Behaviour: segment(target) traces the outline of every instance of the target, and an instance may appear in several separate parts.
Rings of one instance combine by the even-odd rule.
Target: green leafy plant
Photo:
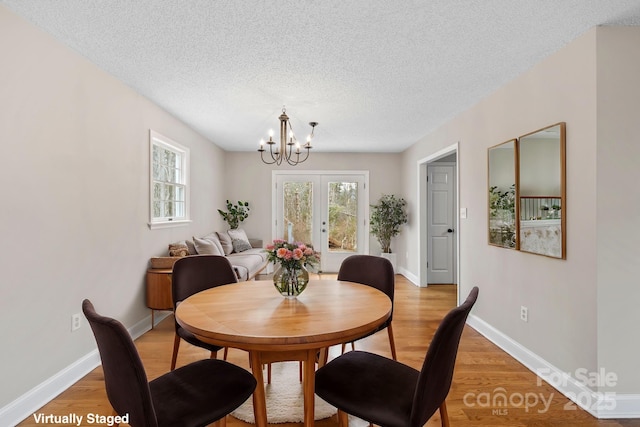
[[[228,200],[226,200],[226,205],[227,211],[224,211],[218,208],[218,211],[223,218],[229,225],[230,229],[237,229],[241,223],[249,216],[250,207],[249,209],[249,202],[243,201],[238,201],[237,204],[233,204]]]
[[[376,205],[371,205],[370,232],[376,237],[380,244],[383,253],[391,253],[391,238],[399,234],[401,226],[409,221],[406,211],[406,201],[401,198],[397,198],[393,195],[383,195]]]

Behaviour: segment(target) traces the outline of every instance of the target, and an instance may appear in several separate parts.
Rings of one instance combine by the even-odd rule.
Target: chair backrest
[[[395,280],[393,267],[391,263],[388,259],[377,256],[367,255],[352,255],[345,259],[342,263],[338,273],[337,279],[357,283],[364,284],[375,288],[385,293],[390,299],[393,306],[394,298]],[[390,316],[385,325],[392,321],[393,309]]]
[[[143,365],[136,348],[129,334],[122,324],[114,319],[99,315],[90,301],[86,298],[82,304],[82,308],[94,334],[102,362],[107,396],[114,410],[120,415],[129,414],[130,425],[134,427],[157,427],[157,421],[151,397],[148,381]]]
[[[223,256],[211,255],[186,256],[176,261],[173,267],[172,278],[172,293],[174,308],[176,308],[178,303],[184,300],[194,294],[207,289],[226,284],[237,283],[237,277],[228,259]]]
[[[450,389],[460,338],[469,313],[478,298],[478,288],[474,287],[463,304],[453,309],[447,314],[438,327],[430,344],[419,377],[413,402],[410,425],[415,427],[424,425],[427,421],[443,403]]]

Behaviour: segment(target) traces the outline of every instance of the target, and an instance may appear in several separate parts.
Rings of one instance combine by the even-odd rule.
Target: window
[[[170,139],[151,130],[150,137],[150,228],[158,228],[184,224],[190,221],[189,216],[189,189],[188,184],[189,170],[189,149],[175,142]]]

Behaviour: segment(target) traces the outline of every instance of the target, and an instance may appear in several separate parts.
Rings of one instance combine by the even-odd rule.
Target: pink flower
[[[266,248],[269,252],[270,251],[274,250],[275,246],[272,244],[270,244],[266,246]]]
[[[293,252],[293,259],[295,260],[299,260],[304,256],[304,252],[300,248],[296,248]]]
[[[279,248],[276,254],[278,258],[285,258],[287,254],[289,251],[285,248]]]
[[[292,251],[288,250],[287,250],[285,255],[284,258],[286,260],[291,260],[293,258],[293,254]]]
[[[309,256],[313,254],[313,250],[310,248],[305,248],[303,252],[305,254],[303,255]]]

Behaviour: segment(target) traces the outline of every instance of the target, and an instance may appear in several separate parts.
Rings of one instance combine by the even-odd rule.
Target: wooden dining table
[[[250,281],[220,286],[194,294],[178,305],[175,316],[178,323],[203,341],[221,346],[242,349],[249,352],[251,369],[259,385],[264,385],[262,366],[268,363],[282,361],[303,361],[304,426],[310,427],[314,425],[314,404],[315,366],[319,359],[322,364],[323,357],[318,358],[318,354],[325,354],[330,346],[354,340],[377,328],[391,315],[392,303],[384,293],[370,286],[337,280],[311,280],[304,292],[296,298],[288,299],[279,294],[271,281]],[[267,416],[264,386],[257,386],[253,396],[253,403],[256,426],[267,427]]]

